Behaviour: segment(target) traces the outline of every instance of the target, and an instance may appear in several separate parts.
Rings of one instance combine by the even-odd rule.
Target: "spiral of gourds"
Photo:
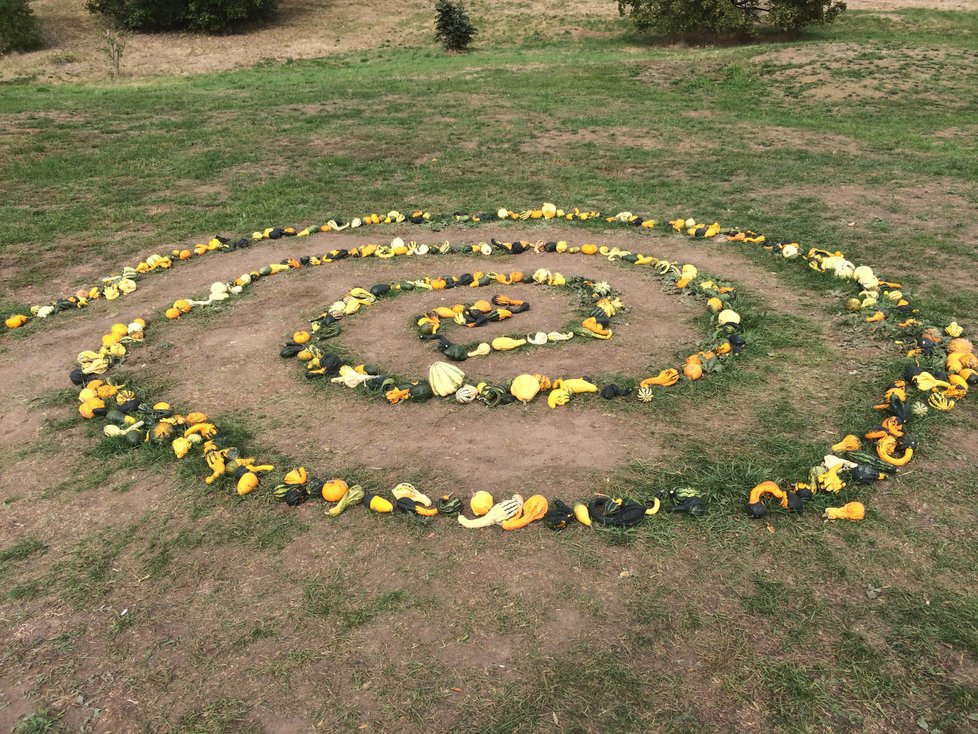
[[[712,347],[690,355],[682,365],[635,377],[634,386],[604,383],[584,375],[550,376],[539,373],[517,375],[507,385],[470,380],[457,364],[492,352],[555,345],[572,338],[612,338],[612,318],[626,306],[612,286],[605,282],[548,269],[502,273],[480,267],[458,275],[440,275],[350,289],[311,321],[308,328],[295,331],[283,350],[283,356],[302,360],[307,378],[322,378],[396,403],[437,398],[494,406],[529,402],[546,393],[549,408],[558,409],[580,395],[651,400],[652,389],[666,389],[682,381],[696,381],[744,349],[740,314],[733,308],[736,290],[716,278],[701,273],[694,265],[670,262],[638,251],[590,244],[574,246],[562,241],[424,245],[395,238],[391,243],[332,249],[317,257],[290,258],[213,284],[205,297],[179,299],[162,314],[167,320],[238,297],[266,277],[358,258],[515,255],[525,252],[550,253],[557,257],[601,257],[627,267],[644,268],[676,293],[687,293],[703,301],[711,315]],[[290,506],[316,499],[328,503],[330,518],[359,503],[376,512],[402,511],[424,516],[455,515],[464,527],[500,526],[509,531],[539,521],[555,529],[578,525],[634,526],[664,511],[698,515],[706,513],[707,501],[696,487],[676,487],[649,502],[599,495],[572,505],[555,498],[513,496],[496,503],[488,493],[477,493],[468,504],[475,520],[464,517],[461,499],[449,496],[432,499],[410,485],[399,484],[384,496],[341,478],[321,479],[303,465],[291,468],[276,480],[273,467],[226,444],[216,423],[201,411],[175,411],[166,401],[154,401],[133,385],[114,383],[110,372],[144,341],[152,319],[114,324],[97,349],[80,353],[70,379],[79,389],[79,413],[86,419],[103,421],[106,437],[136,446],[168,444],[176,460],[198,460],[208,471],[204,483],[244,496],[265,487]],[[844,306],[874,331],[892,338],[905,352],[906,368],[881,391],[878,424],[841,438],[808,474],[785,486],[766,480],[748,492],[747,515],[762,518],[772,507],[799,513],[816,493],[837,494],[844,488],[891,480],[913,459],[918,448],[912,432],[914,422],[927,413],[951,411],[978,381],[978,357],[960,325],[929,322],[898,283],[881,279],[870,267],[853,263],[840,251],[805,247],[794,241],[771,241],[761,233],[679,218],[668,224],[691,238],[760,248],[852,288]],[[413,290],[449,290],[469,294],[491,285],[567,288],[577,291],[584,319],[572,331],[508,336],[476,345],[453,342],[445,336],[449,327],[472,328],[487,322],[512,318],[527,301],[503,296],[489,301],[460,295],[458,303],[421,314],[417,329],[448,361],[436,361],[423,376],[400,378],[368,364],[333,354],[324,343],[341,332],[344,319]],[[242,239],[214,238],[209,244],[144,259],[133,269],[138,277],[211,252],[227,252],[268,240],[391,222],[431,223],[431,214],[419,211],[407,216],[394,211],[345,222],[334,219],[322,227],[267,229]],[[500,210],[494,219],[548,219],[654,228],[655,220],[625,212],[610,217],[599,212],[563,211],[548,203],[539,209],[522,211]],[[134,289],[120,282],[138,279],[128,269],[105,280],[98,297],[121,297]],[[41,319],[93,301],[77,294],[74,299],[56,299],[32,314]],[[828,519],[862,520],[865,507],[855,502],[825,511]],[[493,217],[455,214],[449,219],[476,223]]]

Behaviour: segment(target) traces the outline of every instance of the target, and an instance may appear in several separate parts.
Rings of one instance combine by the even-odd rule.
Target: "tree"
[[[0,55],[12,51],[29,51],[42,47],[42,36],[39,24],[36,17],[30,7],[27,0],[0,0]]]
[[[746,38],[756,37],[762,27],[766,25],[788,32],[797,32],[810,25],[832,23],[846,8],[845,0],[618,0],[619,14],[629,16],[638,30],[674,37],[722,36],[729,35]]]
[[[278,0],[87,0],[87,7],[90,12],[110,21],[125,29],[144,31],[187,30],[214,33],[232,32],[255,22],[270,19],[278,10]]]
[[[467,48],[477,30],[472,24],[462,3],[449,0],[438,0],[436,6],[436,40],[440,41],[448,51],[461,51]]]

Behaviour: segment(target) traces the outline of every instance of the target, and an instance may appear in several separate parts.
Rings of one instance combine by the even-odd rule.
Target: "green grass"
[[[785,43],[701,50],[640,46],[622,58],[617,45],[606,41],[488,50],[454,58],[420,49],[390,50],[199,77],[115,85],[7,85],[0,109],[14,120],[0,177],[4,219],[22,223],[0,233],[0,246],[13,255],[12,285],[36,283],[51,275],[56,252],[59,266],[121,260],[137,252],[219,231],[243,233],[269,225],[326,220],[328,214],[426,206],[437,212],[525,205],[545,199],[604,208],[648,206],[656,214],[692,213],[848,246],[873,225],[863,221],[853,230],[826,213],[819,195],[799,198],[789,191],[807,181],[872,188],[885,179],[913,188],[938,176],[968,201],[975,202],[976,149],[968,137],[947,144],[928,131],[967,128],[976,91],[966,82],[978,61],[942,33],[960,28],[958,16],[924,15],[936,28],[932,42],[952,55],[946,70],[927,80],[926,91],[828,105],[803,93],[792,97],[772,74],[776,70],[822,71],[819,62],[771,62],[766,55],[789,47]],[[817,49],[821,38],[856,41],[875,54],[899,58],[904,36],[885,34],[863,39],[855,20],[813,37],[807,45]],[[794,142],[758,148],[752,142],[769,125],[812,137],[815,148]],[[822,132],[841,136],[865,151],[839,166],[830,144],[818,142]],[[950,242],[965,213],[949,209],[934,213],[939,238]],[[869,66],[865,84],[902,80],[902,69]],[[912,256],[934,239],[897,230]],[[37,114],[55,107],[75,117],[57,122]],[[430,108],[455,121],[450,125],[427,125]],[[210,202],[202,187],[218,187],[222,195]],[[457,96],[459,86],[478,91],[470,98]],[[506,123],[515,114],[533,129]],[[608,128],[621,131],[613,140],[600,136]],[[867,246],[868,254],[885,254],[880,244]],[[98,171],[99,187],[89,186],[91,171]],[[31,135],[17,133],[20,126],[40,129]],[[150,206],[166,206],[166,213],[149,213]],[[654,138],[643,123],[655,119]],[[437,161],[419,163],[422,152]]]
[[[13,728],[13,734],[57,734],[65,730],[60,723],[61,717],[45,709],[41,709],[19,720]]]
[[[340,628],[345,631],[367,624],[384,613],[399,611],[407,607],[410,601],[405,591],[395,590],[384,592],[371,598],[364,598],[363,593],[356,593],[355,598],[351,600],[349,587],[336,577],[324,581],[318,580],[306,582],[303,591],[304,611],[309,616],[323,619],[334,618],[339,620]]]
[[[6,565],[24,560],[35,554],[45,552],[48,546],[36,539],[28,538],[0,550],[0,564]]]
[[[247,715],[250,706],[244,701],[233,698],[223,698],[181,716],[174,726],[168,729],[168,734],[236,734],[259,734],[263,729],[249,722]]]
[[[55,573],[60,595],[67,602],[78,605],[89,603],[93,600],[104,597],[108,592],[119,571],[114,565],[127,546],[133,541],[134,534],[143,523],[138,521],[126,526],[103,530],[79,542],[68,557],[60,562]]]

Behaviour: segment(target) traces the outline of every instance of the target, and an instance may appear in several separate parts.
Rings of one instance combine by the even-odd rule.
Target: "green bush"
[[[12,51],[30,51],[41,47],[42,41],[40,26],[29,5],[28,0],[0,0],[0,55]]]
[[[729,36],[748,38],[756,37],[762,27],[768,26],[785,32],[795,33],[810,25],[831,23],[847,8],[844,0],[618,0],[619,13],[630,17],[638,30],[667,36],[687,38]]]
[[[103,17],[126,29],[145,31],[186,30],[210,33],[226,33],[238,30],[252,23],[269,19],[274,16],[278,8],[278,0],[87,0],[87,7],[90,12]]]
[[[449,51],[461,51],[467,48],[477,30],[472,24],[462,3],[449,0],[438,0],[436,7],[436,33],[435,38],[442,43],[445,49]]]

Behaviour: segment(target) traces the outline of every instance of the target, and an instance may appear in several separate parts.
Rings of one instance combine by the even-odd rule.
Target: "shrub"
[[[123,28],[142,31],[187,30],[211,33],[225,33],[237,30],[251,23],[271,18],[278,9],[278,0],[87,0],[87,8],[91,13],[103,16]]]
[[[40,26],[29,5],[28,0],[0,0],[0,54],[12,51],[30,51],[41,47],[42,41]]]
[[[449,0],[438,0],[436,6],[436,40],[440,41],[447,51],[461,51],[467,48],[477,30],[472,24],[462,3]]]
[[[755,37],[762,26],[766,25],[788,32],[797,32],[809,25],[831,23],[847,8],[844,0],[618,0],[619,14],[629,16],[639,30],[675,37],[722,36]]]

